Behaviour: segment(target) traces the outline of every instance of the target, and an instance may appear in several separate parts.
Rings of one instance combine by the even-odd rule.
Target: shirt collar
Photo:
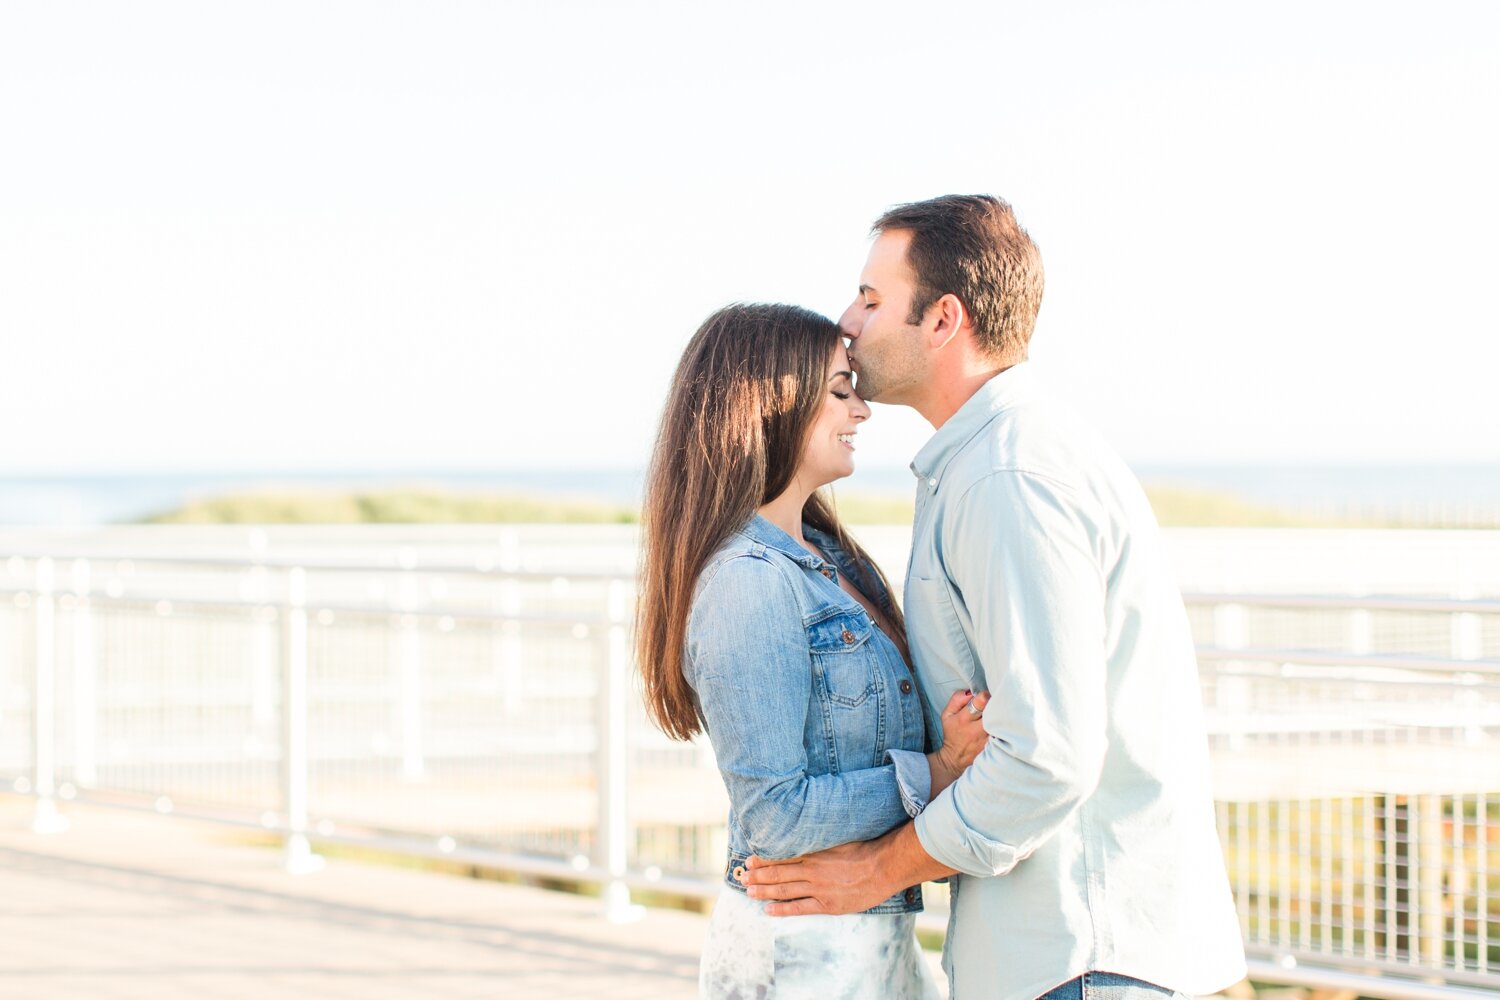
[[[1001,372],[984,383],[935,433],[919,451],[910,465],[912,473],[935,490],[948,464],[956,454],[1001,412],[1017,403],[1029,393],[1034,383],[1029,363],[1023,362]]]

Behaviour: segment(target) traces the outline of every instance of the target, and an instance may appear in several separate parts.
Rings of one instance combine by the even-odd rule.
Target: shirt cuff
[[[892,749],[885,752],[885,762],[894,765],[902,805],[910,817],[915,817],[927,806],[931,791],[931,773],[926,754],[908,750]]]
[[[915,832],[922,847],[932,858],[949,867],[968,875],[991,877],[1008,873],[1021,859],[1016,849],[1010,845],[989,838],[976,831],[963,820],[951,786],[935,799],[914,819]]]

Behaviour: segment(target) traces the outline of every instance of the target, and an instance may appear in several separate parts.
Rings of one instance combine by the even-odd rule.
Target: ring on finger
[[[974,716],[980,716],[983,712],[976,707],[975,703],[971,700],[967,706],[969,713]]]

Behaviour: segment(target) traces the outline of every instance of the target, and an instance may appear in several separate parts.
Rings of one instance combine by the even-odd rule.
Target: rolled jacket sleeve
[[[901,799],[908,816],[915,817],[925,808],[929,801],[931,790],[931,770],[925,753],[907,750],[892,749],[885,752],[885,760],[894,766]]]
[[[1048,839],[1097,787],[1106,749],[1107,657],[1105,646],[1105,584],[1092,523],[1068,488],[1045,477],[1006,469],[983,477],[952,504],[940,528],[953,609],[968,633],[991,699],[983,718],[991,740],[972,765],[916,818],[916,831],[923,848],[937,860],[968,875],[1003,875]]]
[[[753,554],[726,559],[701,585],[688,624],[688,678],[696,692],[733,808],[747,834],[751,852],[770,859],[786,858],[884,834],[907,819],[894,764],[829,774],[809,775],[804,739],[809,714],[817,704],[808,636],[792,585],[771,562]]]

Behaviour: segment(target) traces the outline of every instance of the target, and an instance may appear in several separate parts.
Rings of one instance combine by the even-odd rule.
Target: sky
[[[647,460],[670,374],[688,337],[707,314],[729,301],[790,301],[837,316],[854,294],[871,220],[892,204],[953,192],[989,192],[1009,200],[1043,251],[1048,285],[1031,355],[1044,380],[1088,413],[1127,460],[1145,464],[1499,462],[1500,275],[1500,6],[1492,3],[724,3],[0,2],[0,475],[263,470],[304,471],[639,466]],[[903,466],[931,431],[913,412],[879,405],[861,436],[861,462]]]

